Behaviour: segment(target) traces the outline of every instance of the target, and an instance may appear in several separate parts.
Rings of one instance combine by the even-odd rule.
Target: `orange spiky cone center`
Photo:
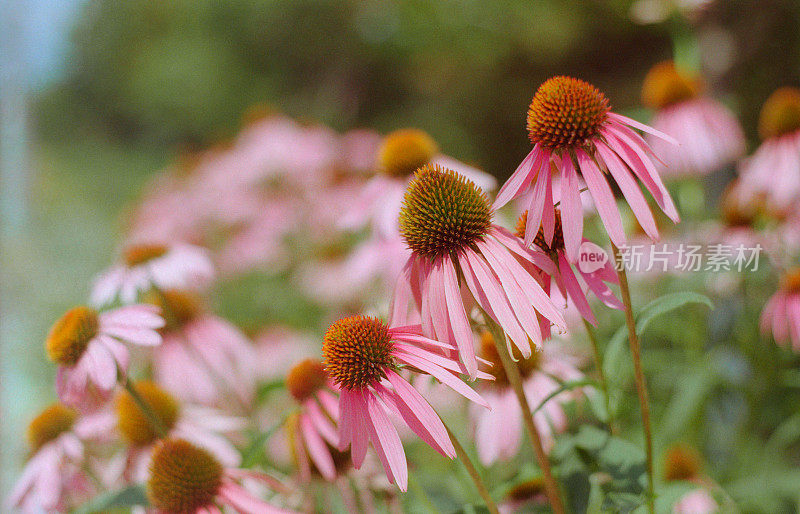
[[[418,254],[432,259],[447,254],[451,254],[473,245],[486,234],[491,226],[492,212],[485,194],[473,183],[451,170],[437,166],[426,165],[419,169],[406,191],[399,218],[401,234],[411,250]]]
[[[759,121],[759,133],[763,139],[776,138],[800,130],[800,89],[787,87],[776,90],[764,104],[761,111]]]
[[[565,76],[559,76],[549,79],[540,86],[533,98],[528,111],[527,126],[531,142],[552,149],[562,149],[584,144],[598,133],[607,119],[610,109],[608,100],[597,88],[585,81]]]
[[[684,445],[680,445],[670,448],[666,453],[664,465],[664,481],[689,481],[698,478],[702,469],[702,464],[698,452],[692,448]]]
[[[671,60],[656,65],[649,71],[644,80],[642,88],[642,100],[644,104],[656,110],[692,99],[698,96],[702,88],[700,82],[689,77],[679,71]]]
[[[115,407],[117,418],[117,427],[125,439],[133,446],[142,446],[150,444],[159,439],[159,435],[149,419],[128,391],[122,391],[117,395]],[[147,381],[140,381],[134,384],[135,390],[161,422],[162,426],[169,431],[176,425],[180,412],[180,406],[176,399],[153,382]]]
[[[402,129],[391,133],[385,137],[378,153],[378,167],[381,172],[394,177],[406,177],[414,173],[417,169],[430,162],[433,157],[438,153],[438,146],[431,136],[422,130],[414,129]]]
[[[504,388],[510,387],[510,383],[495,345],[494,339],[489,331],[485,330],[481,333],[480,346],[481,356],[492,364],[491,368],[486,371],[494,377],[495,381],[489,382],[492,386]],[[523,378],[528,377],[539,368],[541,361],[541,351],[534,349],[530,358],[525,359],[521,358],[515,362]]]
[[[88,307],[80,306],[69,310],[53,325],[46,339],[45,346],[49,359],[57,364],[67,366],[74,366],[83,355],[90,341],[97,335],[99,328],[99,321],[97,311]]]
[[[165,245],[155,244],[141,244],[128,247],[123,253],[123,258],[126,264],[131,267],[145,263],[162,256],[166,254],[168,249]]]
[[[785,273],[781,279],[781,286],[786,292],[796,293],[800,292],[800,267],[796,267],[789,270]]]
[[[27,439],[32,452],[38,451],[44,445],[54,440],[62,434],[71,430],[78,416],[77,411],[61,403],[54,403],[45,409],[31,421],[26,432]]]
[[[150,476],[147,482],[147,496],[153,506],[161,512],[172,514],[190,514],[203,507],[211,505],[222,484],[223,476],[223,467],[209,452],[183,440],[163,440],[154,451],[150,467]]]
[[[549,246],[546,242],[543,227],[540,226],[536,236],[535,237],[533,243],[546,253],[552,258],[557,258],[557,251],[565,249],[564,244],[563,231],[560,210],[555,208],[555,224],[553,238]],[[528,211],[526,210],[520,217],[517,222],[516,229],[516,236],[524,240],[527,223]]]
[[[359,315],[342,319],[332,324],[324,336],[323,351],[327,373],[338,386],[351,390],[362,389],[386,377],[386,371],[395,367],[395,363],[392,353],[393,346],[386,325],[378,319]]]
[[[327,382],[327,376],[324,363],[316,359],[307,359],[300,362],[291,368],[286,378],[286,387],[294,399],[301,403],[310,398],[318,391],[324,387]]]

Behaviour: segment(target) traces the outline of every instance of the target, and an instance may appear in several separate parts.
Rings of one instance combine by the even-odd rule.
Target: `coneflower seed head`
[[[351,390],[362,389],[386,377],[386,371],[394,367],[395,363],[392,354],[393,347],[386,325],[378,319],[359,315],[341,319],[332,324],[324,336],[323,353],[327,372],[338,386]]]
[[[129,443],[135,446],[151,444],[159,438],[159,434],[155,430],[148,418],[127,391],[122,391],[117,395],[115,408],[117,416],[117,425],[120,432]],[[180,414],[180,405],[174,397],[154,383],[149,381],[140,381],[134,384],[134,389],[143,399],[168,431],[174,427]]]
[[[318,391],[325,386],[327,380],[327,376],[324,363],[316,359],[305,359],[291,368],[286,378],[286,386],[290,394],[300,403],[311,397]]]
[[[762,108],[759,120],[759,133],[763,139],[776,138],[800,130],[800,89],[791,87],[785,87],[777,90],[767,99]]]
[[[532,242],[545,252],[552,258],[556,258],[558,250],[564,250],[564,243],[563,232],[560,209],[555,208],[555,227],[552,242],[548,245],[546,242],[543,227],[540,226],[536,236]],[[516,236],[524,240],[527,223],[528,211],[526,210],[520,217],[517,222],[516,229]]]
[[[427,165],[419,169],[407,189],[399,217],[401,234],[412,251],[432,259],[442,255],[456,252],[474,244],[486,234],[491,226],[492,212],[485,194],[472,182],[453,171],[439,166]]]
[[[123,258],[126,264],[131,267],[141,264],[160,257],[166,254],[168,249],[165,245],[155,244],[141,244],[128,247],[123,254]]]
[[[44,445],[55,439],[63,433],[71,430],[78,416],[77,411],[61,403],[54,403],[46,408],[30,422],[26,432],[27,439],[32,452],[36,452]]]
[[[649,71],[644,80],[642,88],[642,100],[644,104],[656,110],[694,98],[698,95],[701,89],[701,83],[683,74],[677,69],[672,61],[666,61],[656,65]]]
[[[190,514],[202,507],[211,505],[222,484],[223,474],[223,466],[207,451],[197,447],[184,440],[163,440],[154,451],[150,467],[150,476],[147,483],[147,495],[152,505],[161,512],[173,514]]]
[[[46,350],[50,360],[58,364],[66,366],[74,366],[83,355],[90,340],[98,334],[99,322],[97,311],[88,307],[80,306],[69,310],[52,326],[45,343]]]
[[[438,152],[438,146],[431,136],[422,130],[414,129],[401,129],[386,135],[378,154],[378,169],[388,175],[401,178],[409,176],[419,168],[428,163]]]
[[[607,118],[610,109],[608,100],[597,88],[585,81],[565,76],[558,76],[549,79],[540,86],[533,98],[528,111],[527,126],[531,142],[552,149],[562,149],[582,144],[597,134]]]

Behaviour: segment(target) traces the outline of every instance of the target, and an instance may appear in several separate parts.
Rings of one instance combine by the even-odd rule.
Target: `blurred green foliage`
[[[162,143],[206,143],[234,134],[243,111],[254,102],[265,102],[300,119],[316,119],[340,129],[366,126],[388,131],[408,124],[431,131],[448,153],[477,162],[502,177],[510,172],[529,146],[524,128],[526,108],[536,87],[551,74],[571,74],[591,81],[608,93],[616,108],[625,110],[637,105],[641,80],[650,65],[672,56],[672,37],[688,29],[677,15],[662,23],[639,26],[630,19],[632,0],[612,0],[576,2],[560,0],[445,1],[409,0],[390,2],[374,0],[181,0],[154,2],[147,0],[104,0],[89,2],[76,29],[66,85],[59,85],[45,100],[49,114],[66,106],[79,118],[92,117],[120,136]],[[708,44],[720,46],[712,39],[722,33],[733,41],[733,61],[712,78],[714,89],[733,93],[752,136],[760,103],[777,86],[799,82],[800,38],[796,29],[800,15],[800,3],[790,0],[728,0],[715,3],[691,23],[694,34],[707,34]],[[49,116],[53,130],[64,126]]]

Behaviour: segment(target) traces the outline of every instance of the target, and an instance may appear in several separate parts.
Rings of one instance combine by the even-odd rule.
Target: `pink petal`
[[[300,415],[300,424],[301,432],[310,456],[322,476],[329,481],[334,481],[336,474],[334,463],[330,453],[325,443],[316,430],[310,419],[306,416]]]
[[[580,198],[580,194],[576,171],[569,155],[565,155],[562,159],[561,202],[562,229],[567,256],[572,263],[576,261],[583,231],[583,208]]]
[[[626,239],[620,215],[614,195],[602,173],[594,162],[585,152],[578,150],[577,155],[581,171],[594,200],[595,205],[612,242],[619,247],[625,244]],[[576,262],[571,258],[571,262]]]
[[[429,374],[461,395],[472,401],[488,408],[488,405],[484,399],[464,382],[448,371],[422,358],[403,352],[398,352],[394,355],[400,360],[424,372]]]
[[[609,112],[608,116],[613,119],[621,123],[629,125],[642,131],[650,134],[676,146],[680,146],[679,142],[672,137],[647,125],[634,120],[625,116],[613,112]]]
[[[372,394],[365,394],[358,399],[366,409],[365,419],[370,438],[391,482],[396,483],[402,492],[406,492],[408,483],[408,472],[406,459],[402,444],[396,430],[390,421],[383,407],[378,404],[378,400]]]
[[[533,168],[534,160],[538,157],[539,151],[538,145],[534,147],[511,176],[501,188],[497,195],[492,207],[493,210],[497,210],[526,190],[535,175]]]

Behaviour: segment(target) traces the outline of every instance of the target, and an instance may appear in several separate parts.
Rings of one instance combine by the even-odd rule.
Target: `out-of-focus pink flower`
[[[335,393],[335,387],[330,382],[322,362],[315,359],[306,359],[295,365],[286,376],[286,388],[300,406],[300,411],[288,419],[286,427],[291,448],[294,452],[301,477],[307,482],[311,477],[310,460],[321,476],[328,481],[333,481],[337,475],[337,466],[342,456],[336,449],[339,445],[338,431],[339,413],[338,398]],[[335,460],[331,449],[337,453]]]
[[[222,514],[229,507],[235,511],[244,514],[267,514],[292,512],[262,500],[241,485],[242,481],[257,481],[272,489],[284,488],[277,480],[265,474],[256,471],[240,469],[223,464],[211,453],[183,439],[173,438],[161,441],[155,448],[149,468],[149,477],[147,481],[147,489],[148,497],[155,513],[160,514]]]
[[[531,340],[536,348],[541,344],[542,336],[538,320],[540,314],[565,330],[565,320],[530,270],[543,270],[550,274],[555,272],[554,264],[545,253],[527,250],[519,239],[505,229],[492,224],[493,213],[484,194],[472,183],[451,170],[426,166],[419,170],[407,190],[400,218],[401,234],[413,252],[399,277],[394,296],[391,321],[397,324],[407,324],[408,307],[411,303],[421,316],[423,333],[428,337],[456,345],[465,370],[473,379],[476,375],[477,363],[469,321],[462,296],[458,268],[469,292],[481,309],[505,331],[524,357],[531,356]]]
[[[354,465],[358,470],[364,460],[370,440],[385,469],[388,479],[403,491],[407,489],[408,473],[405,455],[400,438],[387,413],[387,409],[398,416],[421,438],[444,456],[455,458],[455,451],[446,429],[436,413],[420,393],[395,371],[397,365],[407,365],[432,376],[474,402],[485,406],[486,402],[457,376],[462,369],[457,360],[457,351],[454,346],[424,337],[419,326],[404,326],[390,327],[375,318],[356,316],[337,321],[327,330],[323,345],[326,369],[336,386],[340,388],[339,411],[339,450],[350,447]],[[479,378],[491,379],[490,375],[479,371]]]
[[[44,512],[66,512],[71,498],[89,488],[82,467],[85,463],[84,442],[100,438],[113,426],[114,418],[107,412],[81,416],[77,411],[63,404],[55,403],[46,408],[29,425],[27,433],[29,443],[33,453],[8,497],[7,508],[31,514],[38,514]]]
[[[319,351],[318,339],[307,333],[299,332],[285,326],[273,326],[261,332],[254,337],[257,355],[257,372],[259,380],[268,381],[284,378],[294,364],[301,360],[314,357]]]
[[[591,310],[585,292],[588,287],[607,307],[621,310],[623,306],[619,299],[615,296],[606,283],[618,283],[618,278],[611,260],[607,256],[604,264],[598,268],[584,271],[585,264],[581,263],[577,266],[577,275],[566,257],[565,252],[560,210],[556,208],[555,213],[555,232],[552,242],[547,245],[541,226],[532,244],[541,251],[549,255],[556,265],[556,272],[551,275],[543,275],[542,279],[545,283],[545,291],[550,291],[550,284],[551,280],[555,282],[563,297],[572,301],[583,318],[591,323],[596,325],[596,320]],[[527,211],[518,219],[516,236],[525,240],[525,232],[527,225]],[[582,243],[588,243],[587,239],[583,238]],[[523,266],[527,263],[521,260]]]
[[[253,398],[256,381],[257,354],[254,345],[235,326],[205,310],[199,297],[193,293],[174,290],[164,290],[154,296],[154,301],[161,309],[167,322],[163,335],[163,342],[153,353],[154,372],[158,382],[183,401],[205,405],[223,407],[230,401],[230,394],[235,395],[242,407],[249,406]]]
[[[202,248],[182,243],[172,245],[160,244],[139,244],[131,246],[124,252],[123,261],[113,266],[98,276],[92,288],[91,303],[100,306],[108,304],[119,298],[122,303],[134,303],[140,292],[146,292],[153,286],[163,289],[199,289],[209,284],[214,275],[214,268],[207,251]]]
[[[93,404],[97,393],[110,391],[116,383],[119,373],[126,373],[129,360],[128,350],[122,342],[145,346],[158,346],[162,340],[157,330],[165,325],[157,307],[150,305],[131,305],[100,313],[88,307],[80,306],[67,311],[52,327],[45,344],[49,359],[59,365],[56,381],[57,392],[62,402],[86,410]]]
[[[773,93],[762,108],[759,127],[763,142],[753,155],[742,162],[739,168],[741,179],[741,187],[753,197],[763,197],[766,207],[776,214],[784,214],[794,205],[800,196],[800,89],[792,88],[782,88]]]
[[[672,137],[624,116],[611,112],[606,97],[593,86],[583,81],[567,77],[553,77],[541,85],[534,97],[528,113],[528,130],[534,148],[499,191],[493,206],[496,210],[532,188],[534,193],[530,202],[525,244],[531,244],[539,226],[543,226],[546,244],[550,244],[554,235],[555,221],[552,187],[552,175],[556,171],[561,173],[561,204],[566,254],[572,263],[577,257],[583,231],[579,178],[583,178],[600,217],[613,243],[620,247],[626,240],[621,218],[613,193],[606,177],[613,178],[646,233],[654,240],[658,238],[658,231],[651,211],[636,179],[640,180],[662,210],[675,222],[679,221],[678,212],[656,169],[654,152],[634,128],[676,144]]]
[[[672,514],[713,514],[719,512],[719,505],[709,493],[709,492],[701,488],[693,491],[682,497],[673,507]]]
[[[239,431],[247,425],[245,419],[228,415],[212,408],[180,403],[171,395],[152,381],[139,381],[132,386],[157,417],[169,437],[184,439],[210,452],[225,466],[238,466],[241,459],[239,452],[224,435]],[[124,473],[128,479],[136,483],[142,483],[147,477],[147,468],[154,445],[162,438],[153,426],[150,420],[134,400],[128,391],[121,391],[116,399],[117,428],[129,445]]]
[[[494,365],[489,372],[494,375],[495,380],[481,388],[481,393],[490,405],[492,409],[479,409],[472,407],[470,413],[475,426],[475,440],[479,458],[484,465],[490,465],[498,460],[510,459],[519,452],[522,429],[522,412],[513,389],[509,383],[500,360],[492,337],[487,331],[481,335],[481,356]],[[565,352],[562,343],[551,341],[529,358],[517,360],[517,364],[523,379],[523,386],[532,410],[538,408],[542,401],[561,387],[559,380],[563,382],[580,379],[584,377],[577,367],[577,359]],[[546,402],[543,407],[534,414],[534,421],[543,439],[544,448],[549,449],[553,442],[553,433],[563,431],[567,425],[567,418],[562,405],[575,399],[582,391],[568,391],[555,396]]]
[[[760,320],[761,333],[766,335],[771,333],[777,343],[789,347],[796,352],[800,352],[800,268],[794,268],[784,274],[779,290],[769,299],[763,309]]]
[[[662,175],[706,175],[739,158],[745,152],[745,142],[742,130],[733,113],[723,105],[708,97],[702,96],[700,83],[679,71],[670,60],[658,64],[651,69],[645,79],[642,94],[644,103],[657,111],[649,124],[654,128],[675,138],[681,146],[672,145],[657,137],[647,134],[644,138],[664,164],[658,167]]]

